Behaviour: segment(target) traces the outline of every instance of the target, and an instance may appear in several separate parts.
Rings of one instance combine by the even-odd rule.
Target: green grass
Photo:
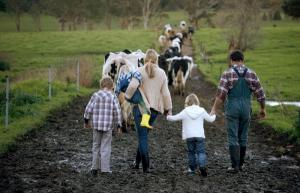
[[[3,32],[14,32],[16,31],[16,27],[14,19],[11,15],[1,12],[0,13],[0,25],[1,23],[0,31]],[[41,23],[41,27],[43,31],[58,31],[60,28],[58,21],[54,17],[48,16],[42,16]],[[21,31],[24,32],[32,32],[37,31],[32,17],[27,14],[24,14],[21,18]]]
[[[151,18],[149,25],[149,29],[154,28],[157,26],[162,26],[169,22],[173,26],[178,26],[180,21],[184,20],[188,21],[187,15],[183,12],[173,11],[163,13],[168,17],[161,18],[161,20],[158,16]],[[0,25],[1,23],[0,32],[16,32],[16,26],[13,16],[6,13],[0,12]],[[60,24],[55,17],[43,15],[41,18],[41,27],[42,31],[60,31]],[[21,18],[21,32],[36,32],[37,30],[32,17],[28,14],[24,14]],[[111,30],[117,30],[121,28],[121,19],[116,17],[112,17]],[[94,22],[94,30],[106,30],[107,26],[105,25],[104,21]],[[143,29],[142,17],[140,17],[140,21],[133,29]],[[83,24],[77,26],[77,30],[85,30],[85,25]],[[65,29],[67,32],[68,27],[66,23]]]
[[[15,33],[8,33],[0,32],[0,52],[6,56],[10,62],[11,70],[8,75],[13,75],[26,70],[49,67],[47,65],[54,65],[59,63],[63,58],[72,57],[76,57],[80,55],[95,55],[99,56],[99,63],[103,61],[103,55],[110,51],[119,51],[127,48],[132,50],[141,49],[144,51],[149,48],[154,46],[153,42],[157,39],[155,33],[142,30],[129,32],[124,30],[115,30],[113,31],[87,31],[65,32],[49,32],[33,33],[29,32]],[[6,72],[1,72],[0,77],[2,77],[8,73]]]
[[[4,124],[1,124],[0,129],[0,154],[6,152],[13,143],[18,139],[28,132],[39,127],[46,119],[49,113],[54,110],[60,108],[65,105],[76,97],[90,94],[92,91],[92,89],[81,88],[79,93],[77,93],[75,85],[67,85],[60,82],[53,82],[53,95],[50,101],[48,98],[48,94],[47,81],[43,80],[29,80],[15,85],[11,88],[10,95],[11,95],[10,100],[12,101],[9,106],[10,109],[9,124],[8,128],[4,128]],[[1,100],[1,117],[0,115],[1,120],[4,120],[4,115],[5,105],[3,105],[4,101]],[[3,98],[3,93],[1,93],[1,99]]]
[[[285,22],[281,21],[275,23],[277,27],[273,27],[273,23],[265,23],[262,32],[260,40],[256,48],[245,52],[245,62],[248,67],[254,69],[258,75],[266,92],[267,99],[272,100],[300,101],[300,75],[299,77],[300,69],[299,61],[300,55],[300,22],[292,21]],[[220,75],[227,67],[227,45],[221,29],[203,28],[195,34],[194,41],[197,55],[196,60],[201,70],[205,75],[207,79],[217,85],[219,80]],[[295,121],[299,108],[295,107],[284,107],[284,111],[278,107],[267,107],[268,117],[262,123],[271,125],[276,131],[283,132],[293,133],[294,131],[293,125]],[[204,45],[209,55],[211,65],[203,62],[200,56],[200,41]],[[258,109],[258,107],[254,105],[254,109]]]

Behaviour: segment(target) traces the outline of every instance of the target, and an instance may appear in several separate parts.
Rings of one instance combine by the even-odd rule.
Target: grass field
[[[184,20],[187,21],[187,15],[183,12],[165,12],[165,17],[161,18],[157,17],[152,18],[149,24],[149,27],[152,28],[157,26],[161,27],[167,23],[169,23],[173,26],[178,26],[180,21]],[[16,28],[13,17],[11,15],[1,12],[0,13],[0,25],[1,23],[0,30],[2,32],[16,32]],[[60,31],[60,25],[57,19],[51,16],[41,16],[41,25],[42,31]],[[33,18],[29,14],[24,14],[21,18],[21,32],[37,32],[36,27],[34,24]],[[112,24],[111,28],[114,30],[121,28],[121,22],[119,18],[114,18],[113,16],[112,20]],[[94,24],[94,30],[106,30],[107,26],[103,22],[99,22]],[[135,29],[143,29],[143,25],[142,18],[140,18],[140,22],[133,28]],[[86,26],[82,25],[78,25],[77,28],[79,30],[84,30]],[[67,27],[66,25],[66,30],[68,30]]]
[[[254,69],[258,75],[264,88],[266,91],[267,99],[270,100],[300,101],[300,75],[299,77],[300,69],[299,63],[300,51],[300,23],[290,21],[288,22],[276,22],[276,27],[269,23],[266,23],[262,29],[260,40],[255,49],[246,51],[245,54],[245,62],[248,67]],[[227,67],[227,45],[221,29],[203,28],[197,32],[194,38],[194,43],[197,50],[197,61],[201,70],[204,72],[208,80],[216,84],[218,83],[220,75]],[[293,107],[267,107],[268,113],[268,118],[261,123],[272,125],[277,131],[294,133],[293,125],[295,121],[299,108]],[[211,64],[204,63],[200,56],[200,43],[205,46],[211,62]],[[259,109],[256,104],[253,109]]]

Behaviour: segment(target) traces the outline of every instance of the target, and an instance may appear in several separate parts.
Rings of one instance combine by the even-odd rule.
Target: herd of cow
[[[192,69],[194,65],[192,57],[183,55],[182,52],[182,46],[184,41],[188,38],[190,39],[195,30],[191,27],[187,27],[185,21],[181,21],[178,30],[173,29],[170,24],[165,25],[163,33],[158,39],[162,52],[158,58],[158,66],[164,70],[168,78],[168,83],[174,87],[174,94],[178,94],[183,96],[185,93],[185,86],[186,80],[190,77]],[[118,79],[120,70],[124,65],[130,70],[134,70],[144,65],[144,61],[145,55],[141,50],[131,51],[127,49],[122,50],[124,51],[116,52],[110,52],[105,55],[103,67],[102,72],[102,76],[110,76],[116,84]],[[124,126],[123,130],[127,131],[127,127],[132,124],[132,117],[131,113],[132,111],[130,103],[125,100],[124,92],[118,96],[121,107],[124,122],[123,126]]]

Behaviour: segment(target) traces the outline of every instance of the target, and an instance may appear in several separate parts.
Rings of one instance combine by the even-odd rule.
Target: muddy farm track
[[[82,128],[83,123],[82,119],[84,108],[90,98],[79,98],[63,109],[52,114],[41,128],[30,134],[16,145],[15,150],[8,153],[0,158],[0,192],[117,192],[176,192],[180,193],[185,192],[287,192],[295,193],[300,191],[300,174],[299,163],[294,158],[287,156],[279,156],[275,152],[278,147],[277,143],[267,142],[266,136],[256,128],[251,127],[249,136],[250,140],[246,160],[246,169],[242,172],[233,175],[226,172],[229,162],[229,158],[226,140],[226,130],[224,124],[224,117],[218,117],[216,122],[205,125],[206,139],[206,147],[208,158],[208,177],[204,178],[197,175],[191,177],[186,175],[187,165],[186,144],[181,139],[181,122],[167,122],[163,116],[159,117],[154,129],[149,136],[151,173],[145,175],[140,171],[131,170],[130,165],[134,160],[137,143],[136,132],[132,130],[119,136],[114,136],[112,144],[112,175],[99,174],[97,178],[93,178],[88,174],[91,165],[92,130]],[[187,83],[187,93],[194,92],[200,97],[201,104],[209,111],[211,107],[216,88],[203,80],[202,75],[194,69],[193,76]],[[173,113],[178,113],[183,107],[185,97],[172,96],[174,108]],[[183,52],[192,53],[190,42],[185,42]]]

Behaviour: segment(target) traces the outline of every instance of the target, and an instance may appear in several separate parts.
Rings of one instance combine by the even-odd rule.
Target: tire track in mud
[[[163,116],[159,116],[154,130],[150,132],[149,137],[151,174],[144,175],[141,170],[131,170],[129,166],[134,160],[137,144],[137,139],[135,131],[131,130],[127,133],[113,137],[111,164],[113,173],[109,175],[101,174],[96,178],[92,178],[89,174],[91,162],[92,130],[82,128],[83,123],[82,116],[89,97],[77,98],[77,99],[69,105],[60,110],[53,112],[43,126],[29,134],[15,146],[15,150],[1,156],[0,161],[0,192],[145,192],[234,192],[300,192],[300,172],[299,165],[295,159],[286,156],[278,157],[273,156],[275,147],[265,143],[264,136],[256,135],[251,126],[250,132],[245,171],[234,175],[226,173],[227,166],[230,164],[226,140],[226,133],[224,121],[224,117],[218,117],[216,122],[212,124],[205,124],[206,140],[206,150],[208,158],[208,178],[203,178],[198,175],[192,177],[186,176],[187,166],[186,144],[181,139],[181,122],[167,122]],[[213,102],[213,98],[216,90],[214,86],[204,80],[200,72],[195,68],[192,77],[187,83],[187,93],[194,92],[199,96],[201,105],[209,111]],[[181,111],[184,105],[184,97],[172,96],[174,108],[173,113]],[[183,50],[188,55],[192,55],[191,42],[185,42]]]

